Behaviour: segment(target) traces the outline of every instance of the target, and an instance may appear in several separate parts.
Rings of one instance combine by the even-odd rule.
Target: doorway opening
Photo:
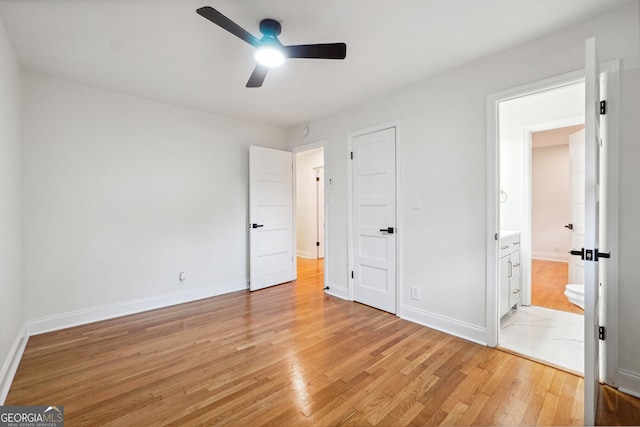
[[[294,154],[295,162],[295,231],[296,235],[295,244],[295,251],[297,259],[297,269],[304,270],[297,273],[305,275],[311,272],[322,274],[323,278],[319,282],[324,283],[325,261],[325,214],[324,173],[325,155],[323,145],[302,149]]]
[[[576,156],[576,149],[569,149],[569,141],[581,134],[584,148],[584,81],[578,80],[573,82],[505,100],[498,104],[499,183],[500,189],[499,223],[500,237],[499,272],[499,327],[498,346],[536,360],[580,374],[584,374],[584,304],[566,293],[575,288],[578,296],[580,286],[584,290],[584,281],[577,276],[569,278],[569,265],[573,262],[568,253],[576,244],[580,245],[580,234],[584,229],[578,214],[584,211],[584,166],[580,171],[573,168],[580,160],[570,160]]]

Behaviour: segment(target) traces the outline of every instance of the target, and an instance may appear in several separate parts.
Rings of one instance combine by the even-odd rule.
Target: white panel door
[[[599,233],[600,189],[599,181],[600,149],[601,145],[600,136],[600,77],[599,66],[596,49],[595,38],[586,39],[585,52],[585,229],[585,270],[585,384],[584,417],[585,425],[594,425],[598,399],[599,387],[599,309],[600,289],[598,261],[596,255],[599,244]]]
[[[584,219],[585,209],[585,130],[581,130],[574,134],[570,135],[569,143],[570,163],[570,190],[571,212],[571,222],[572,226],[571,233],[572,248],[579,249],[585,247],[584,239],[585,227]],[[569,283],[574,284],[584,284],[584,262],[580,257],[574,256],[569,258]]]
[[[250,269],[250,291],[294,280],[293,207],[292,153],[255,146],[251,146],[249,154],[249,169]]]
[[[353,290],[354,300],[391,313],[396,313],[396,206],[395,127],[352,138],[353,150],[352,170],[353,178],[353,261],[354,265],[353,276]]]

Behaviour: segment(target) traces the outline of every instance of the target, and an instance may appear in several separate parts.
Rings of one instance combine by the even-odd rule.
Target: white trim
[[[395,121],[389,122],[369,127],[355,131],[349,132],[347,136],[347,158],[349,159],[353,148],[353,139],[359,136],[393,128],[395,129],[395,182],[396,234],[396,308],[395,306],[396,316],[400,311],[400,303],[402,295],[401,290],[401,265],[402,240],[404,225],[401,214],[399,185],[401,176],[400,147],[400,121]],[[347,178],[347,210],[348,220],[347,224],[348,264],[348,299],[354,301],[353,288],[353,279],[350,272],[354,270],[353,255],[353,170],[352,162],[348,159]]]
[[[499,321],[498,310],[498,252],[494,235],[499,232],[499,211],[498,207],[499,181],[498,160],[499,156],[497,107],[499,102],[573,84],[584,80],[584,70],[579,70],[528,84],[487,95],[486,101],[487,123],[487,204],[486,307],[486,340],[488,346],[495,347],[498,342]],[[620,64],[618,59],[600,65],[601,72],[607,73],[608,120],[608,141],[609,145],[608,158],[608,225],[607,234],[612,258],[608,260],[608,277],[606,303],[607,346],[604,354],[606,366],[603,373],[605,383],[615,386],[622,375],[618,367],[618,262],[619,238],[618,222],[619,188],[618,162],[619,156],[619,77]],[[640,384],[634,383],[638,391]]]
[[[27,330],[26,326],[23,326],[19,333],[16,337],[4,363],[0,372],[0,406],[4,405],[20,362],[28,341]]]
[[[619,264],[619,134],[620,100],[620,60],[613,60],[600,65],[600,71],[605,74],[605,87],[607,99],[607,139],[608,147],[607,154],[608,158],[607,167],[608,172],[607,181],[607,232],[608,248],[599,248],[604,251],[611,251],[612,257],[607,260],[607,270],[606,303],[604,320],[607,330],[607,335],[604,356],[604,372],[602,373],[604,382],[615,387],[622,376],[623,371],[618,369],[619,335],[618,321],[619,309],[618,284]],[[640,397],[640,380],[635,385],[635,395]]]
[[[327,141],[323,139],[324,140],[320,140],[312,142],[306,144],[298,145],[291,147],[290,150],[292,153],[296,153],[313,150],[314,149],[321,148],[326,149],[326,147]]]
[[[556,252],[535,252],[531,254],[531,259],[546,261],[552,261],[557,262],[568,263],[569,259],[569,256],[565,254]],[[523,303],[523,305],[529,305],[527,304]],[[530,287],[530,281],[529,284]]]
[[[340,298],[346,300],[350,301],[353,300],[349,298],[349,289],[346,287],[344,287],[328,283],[325,279],[325,284],[330,288],[324,292],[326,293],[326,294]]]
[[[498,251],[499,231],[499,210],[498,199],[500,181],[499,166],[498,160],[499,156],[498,131],[498,103],[504,96],[500,93],[488,95],[486,99],[487,131],[486,140],[487,186],[486,199],[487,203],[486,228],[486,282],[485,286],[486,302],[485,324],[486,328],[486,344],[491,347],[496,347],[498,343],[498,282],[499,278],[498,267],[499,255]]]
[[[137,299],[119,303],[96,307],[27,321],[26,325],[29,336],[114,318],[143,312],[221,295],[228,293],[249,289],[246,279],[232,282],[221,283],[205,287],[200,287],[153,297]]]
[[[296,252],[296,256],[298,257],[313,260],[318,258],[313,254],[307,251],[297,249]],[[296,276],[297,278],[297,273]]]
[[[640,398],[640,373],[629,371],[623,369],[619,369],[617,373],[618,387],[618,391],[631,395],[635,397]]]
[[[487,129],[487,232],[486,279],[486,341],[488,346],[495,347],[498,343],[499,320],[498,309],[498,264],[499,258],[497,241],[494,236],[498,235],[500,231],[500,225],[498,199],[500,179],[499,168],[498,106],[500,102],[570,85],[584,80],[584,70],[579,70],[487,95],[486,99]]]
[[[353,290],[354,286],[353,272],[354,268],[353,245],[353,166],[350,157],[353,150],[353,141],[354,135],[348,133],[347,140],[347,152],[345,153],[347,157],[347,264],[347,299],[353,302],[354,298]]]
[[[486,329],[443,316],[431,313],[408,306],[401,306],[399,316],[403,319],[461,338],[483,345],[487,345],[486,340]]]

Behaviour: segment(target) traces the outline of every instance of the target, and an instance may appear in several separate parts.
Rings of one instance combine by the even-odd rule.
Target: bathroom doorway
[[[568,278],[569,251],[572,247],[571,190],[572,186],[570,166],[569,137],[584,128],[584,81],[579,81],[504,101],[499,104],[499,162],[501,195],[500,206],[500,230],[506,241],[500,243],[500,258],[508,283],[501,287],[499,346],[520,355],[579,374],[584,373],[584,320],[582,308],[570,302],[565,295]]]
[[[573,218],[575,212],[583,208],[583,199],[576,194],[575,188],[585,188],[581,172],[573,167],[580,160],[572,158],[577,156],[576,144],[584,144],[584,123],[580,124],[531,132],[531,238],[531,305],[583,315],[584,311],[579,300],[579,285],[584,283],[583,274],[579,274],[578,268],[584,268],[580,259],[570,256],[569,251],[575,247],[581,247],[580,220]],[[576,294],[576,298],[569,299],[567,295],[567,284],[577,284],[569,289]],[[571,262],[574,270],[573,275],[569,274]],[[573,144],[570,148],[570,140]]]

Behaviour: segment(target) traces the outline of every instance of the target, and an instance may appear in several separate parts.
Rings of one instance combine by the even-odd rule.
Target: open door
[[[585,224],[584,247],[579,251],[575,250],[571,253],[582,252],[581,256],[584,260],[585,298],[585,384],[584,417],[585,425],[594,425],[598,401],[600,373],[599,368],[599,328],[600,324],[599,315],[600,311],[599,302],[601,293],[599,275],[599,260],[610,256],[599,253],[600,199],[600,153],[601,147],[600,120],[601,116],[600,77],[599,65],[594,37],[586,40],[585,51],[585,191]]]
[[[250,262],[250,290],[256,290],[290,281],[295,279],[293,227],[293,173],[292,153],[284,151],[254,146],[250,146],[249,159],[249,218],[250,248],[249,252]]]

